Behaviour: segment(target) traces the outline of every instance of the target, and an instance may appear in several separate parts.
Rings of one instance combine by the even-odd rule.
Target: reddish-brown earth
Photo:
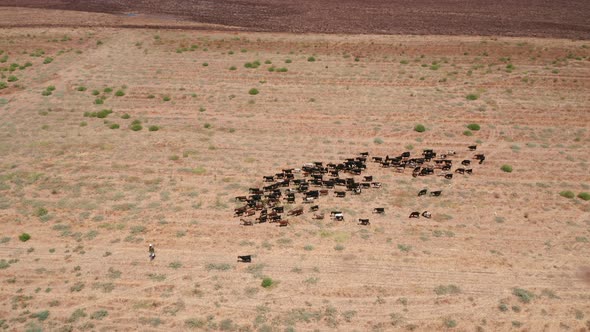
[[[346,0],[330,1],[304,0],[300,1],[266,0],[181,1],[169,0],[156,1],[150,0],[22,0],[17,2],[12,0],[0,0],[0,6],[12,6],[122,14],[143,14],[168,16],[194,22],[241,27],[253,31],[310,33],[397,34],[472,35],[528,36],[585,39],[590,38],[590,1],[583,0],[561,1],[539,0],[506,0],[492,1],[484,0],[458,1],[416,0],[412,1],[392,0],[376,0],[358,1]]]

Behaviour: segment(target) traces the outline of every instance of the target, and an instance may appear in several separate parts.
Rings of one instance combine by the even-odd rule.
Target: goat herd
[[[313,212],[312,218],[320,220],[325,218],[324,213],[319,213],[319,206],[317,202],[321,197],[330,195],[331,189],[334,197],[343,198],[348,194],[353,195],[360,195],[365,190],[378,190],[382,183],[374,181],[373,176],[362,174],[367,168],[368,152],[364,152],[353,158],[349,158],[339,164],[333,163],[314,162],[305,164],[299,169],[284,169],[279,173],[273,175],[263,176],[263,181],[268,184],[260,188],[249,188],[249,195],[235,197],[236,201],[245,202],[243,206],[234,209],[234,217],[240,217],[241,225],[251,226],[257,223],[275,223],[279,226],[288,226],[290,221],[282,216],[293,217],[301,215],[307,210],[302,206],[286,211],[283,203],[295,205],[298,195],[302,204],[309,204],[308,212]],[[412,157],[410,152],[405,152],[395,157],[382,157],[372,156],[371,161],[378,164],[383,168],[393,168],[397,173],[402,173],[411,168],[413,177],[434,175],[437,169],[439,175],[451,181],[454,174],[473,175],[471,160],[467,159],[460,161],[461,166],[452,171],[453,162],[450,158],[456,155],[455,151],[448,151],[444,154],[439,154],[428,148],[418,157]],[[410,213],[409,218],[431,218],[431,213],[427,211],[421,212],[415,211]],[[330,218],[336,221],[344,221],[344,215],[342,211],[331,211]],[[486,160],[484,154],[476,154],[472,157],[481,164]],[[378,214],[386,213],[384,207],[375,207],[372,212]],[[369,219],[363,218],[357,220],[359,225],[370,225]],[[430,191],[430,196],[437,197],[442,194],[442,190]],[[418,192],[418,196],[428,195],[428,189],[423,189]],[[477,145],[468,146],[469,151],[476,151]],[[362,181],[354,176],[361,177]]]

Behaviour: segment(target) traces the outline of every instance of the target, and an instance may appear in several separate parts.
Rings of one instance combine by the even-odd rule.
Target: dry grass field
[[[0,30],[0,331],[178,331],[182,330],[239,331],[439,331],[585,331],[590,329],[590,202],[584,194],[590,192],[590,42],[559,39],[418,36],[330,35],[107,28],[23,27]],[[339,162],[367,151],[372,156],[398,155],[405,151],[419,156],[423,149],[456,150],[455,163],[485,152],[485,163],[472,165],[473,175],[454,174],[452,181],[435,175],[416,178],[370,162],[365,173],[383,185],[341,199],[330,195],[319,199],[320,212],[344,211],[345,221],[315,220],[299,195],[295,204],[284,204],[287,211],[303,206],[306,212],[282,228],[270,223],[241,226],[232,213],[240,205],[233,197],[248,194],[248,188],[264,186],[263,177],[310,162]],[[444,191],[440,197],[416,196],[421,188]],[[409,212],[429,210],[433,218],[408,219]],[[158,257],[149,262],[147,244],[154,243]],[[253,255],[252,263],[236,263],[236,255]],[[370,218],[370,226],[357,226],[357,218]],[[385,207],[385,215],[371,214],[374,207]],[[274,280],[270,287],[260,286],[264,277]],[[416,124],[425,125],[425,133],[413,130]],[[468,130],[468,124],[479,124],[480,130]],[[466,149],[477,143],[477,152]]]

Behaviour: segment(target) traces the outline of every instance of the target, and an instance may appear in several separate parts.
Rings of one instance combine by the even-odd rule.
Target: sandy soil
[[[172,17],[187,21],[229,26],[238,26],[254,31],[368,34],[473,35],[527,36],[584,39],[590,39],[590,2],[585,0],[556,1],[546,0],[500,0],[496,1],[478,0],[461,1],[419,0],[408,1],[402,0],[320,0],[285,1],[281,0],[218,0],[214,1],[192,0],[72,0],[0,0],[0,6],[13,6],[132,15],[143,14]]]
[[[553,39],[492,37],[366,36],[105,28],[25,27],[0,30],[1,67],[0,127],[0,326],[12,332],[29,329],[118,331],[139,330],[311,331],[472,330],[492,331],[515,330],[544,331],[590,329],[590,201],[560,196],[560,191],[589,192],[590,54],[588,42]],[[487,156],[486,163],[473,165],[473,175],[456,174],[451,181],[438,176],[416,177],[369,163],[366,173],[384,185],[347,198],[323,197],[318,201],[320,212],[343,210],[346,221],[314,220],[299,196],[287,211],[303,205],[307,210],[286,228],[266,223],[244,228],[233,215],[234,197],[264,185],[262,177],[312,161],[337,162],[366,151],[372,156],[398,155],[406,150],[418,155],[423,149],[456,150],[455,161],[474,157],[467,147],[473,143]],[[407,219],[410,211],[431,211],[432,219]],[[416,197],[421,188],[444,191],[440,197]],[[158,258],[149,262],[147,244],[154,242]],[[252,264],[236,263],[236,255],[254,255]],[[106,118],[84,116],[104,109],[113,110]],[[276,281],[271,288],[260,287],[264,276]],[[128,129],[135,119],[143,123],[140,132]],[[478,123],[482,129],[465,134],[469,123]],[[357,218],[370,218],[371,226],[358,226]],[[419,122],[428,129],[423,134],[412,130]],[[374,207],[385,207],[385,215],[371,214]],[[512,165],[512,173],[502,172],[501,165]],[[28,242],[19,241],[21,233],[31,234]],[[259,68],[244,67],[259,59]]]

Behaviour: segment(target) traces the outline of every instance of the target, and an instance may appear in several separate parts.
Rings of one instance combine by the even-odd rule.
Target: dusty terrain
[[[563,192],[589,192],[590,42],[570,40],[496,37],[366,36],[106,28],[23,27],[0,29],[1,68],[0,125],[0,328],[11,331],[33,330],[64,331],[192,330],[265,331],[516,330],[590,330],[590,202]],[[456,174],[451,181],[437,176],[416,177],[370,163],[367,172],[384,185],[347,198],[323,197],[318,201],[321,212],[344,211],[344,222],[312,220],[312,212],[290,218],[291,225],[259,224],[245,228],[233,214],[235,197],[263,184],[262,177],[311,161],[337,162],[366,151],[372,156],[455,150],[455,160],[473,158],[466,146],[474,144],[488,157],[482,165],[473,165],[473,175]],[[421,188],[444,190],[440,197],[416,197]],[[433,219],[408,219],[409,212],[431,210]],[[3,15],[2,24],[18,24],[21,12]],[[155,243],[157,259],[148,261],[147,244]],[[236,263],[236,255],[254,255],[251,264]],[[104,119],[91,116],[103,109],[113,110]],[[82,13],[65,13],[72,21],[85,19]],[[371,226],[358,226],[355,219],[370,218]],[[272,287],[261,287],[263,277],[273,278]],[[373,207],[385,207],[385,215],[371,214]],[[428,129],[421,134],[412,129],[419,122]],[[467,124],[479,123],[481,130],[468,132]],[[141,121],[142,130],[130,130],[133,120]],[[302,206],[299,195],[296,204],[286,206],[287,210]],[[18,239],[25,232],[32,237],[25,242]],[[513,166],[510,173],[500,170],[503,165]],[[244,67],[259,59],[258,68]]]
[[[490,35],[551,37],[581,39],[590,39],[590,2],[585,0],[554,1],[550,0],[477,0],[461,1],[439,0],[303,0],[295,1],[273,0],[157,0],[0,0],[0,6],[11,6],[131,15],[152,15],[196,22],[245,28],[249,30],[262,31],[308,33],[387,34],[454,35]],[[37,17],[33,17],[15,24],[34,24]]]

